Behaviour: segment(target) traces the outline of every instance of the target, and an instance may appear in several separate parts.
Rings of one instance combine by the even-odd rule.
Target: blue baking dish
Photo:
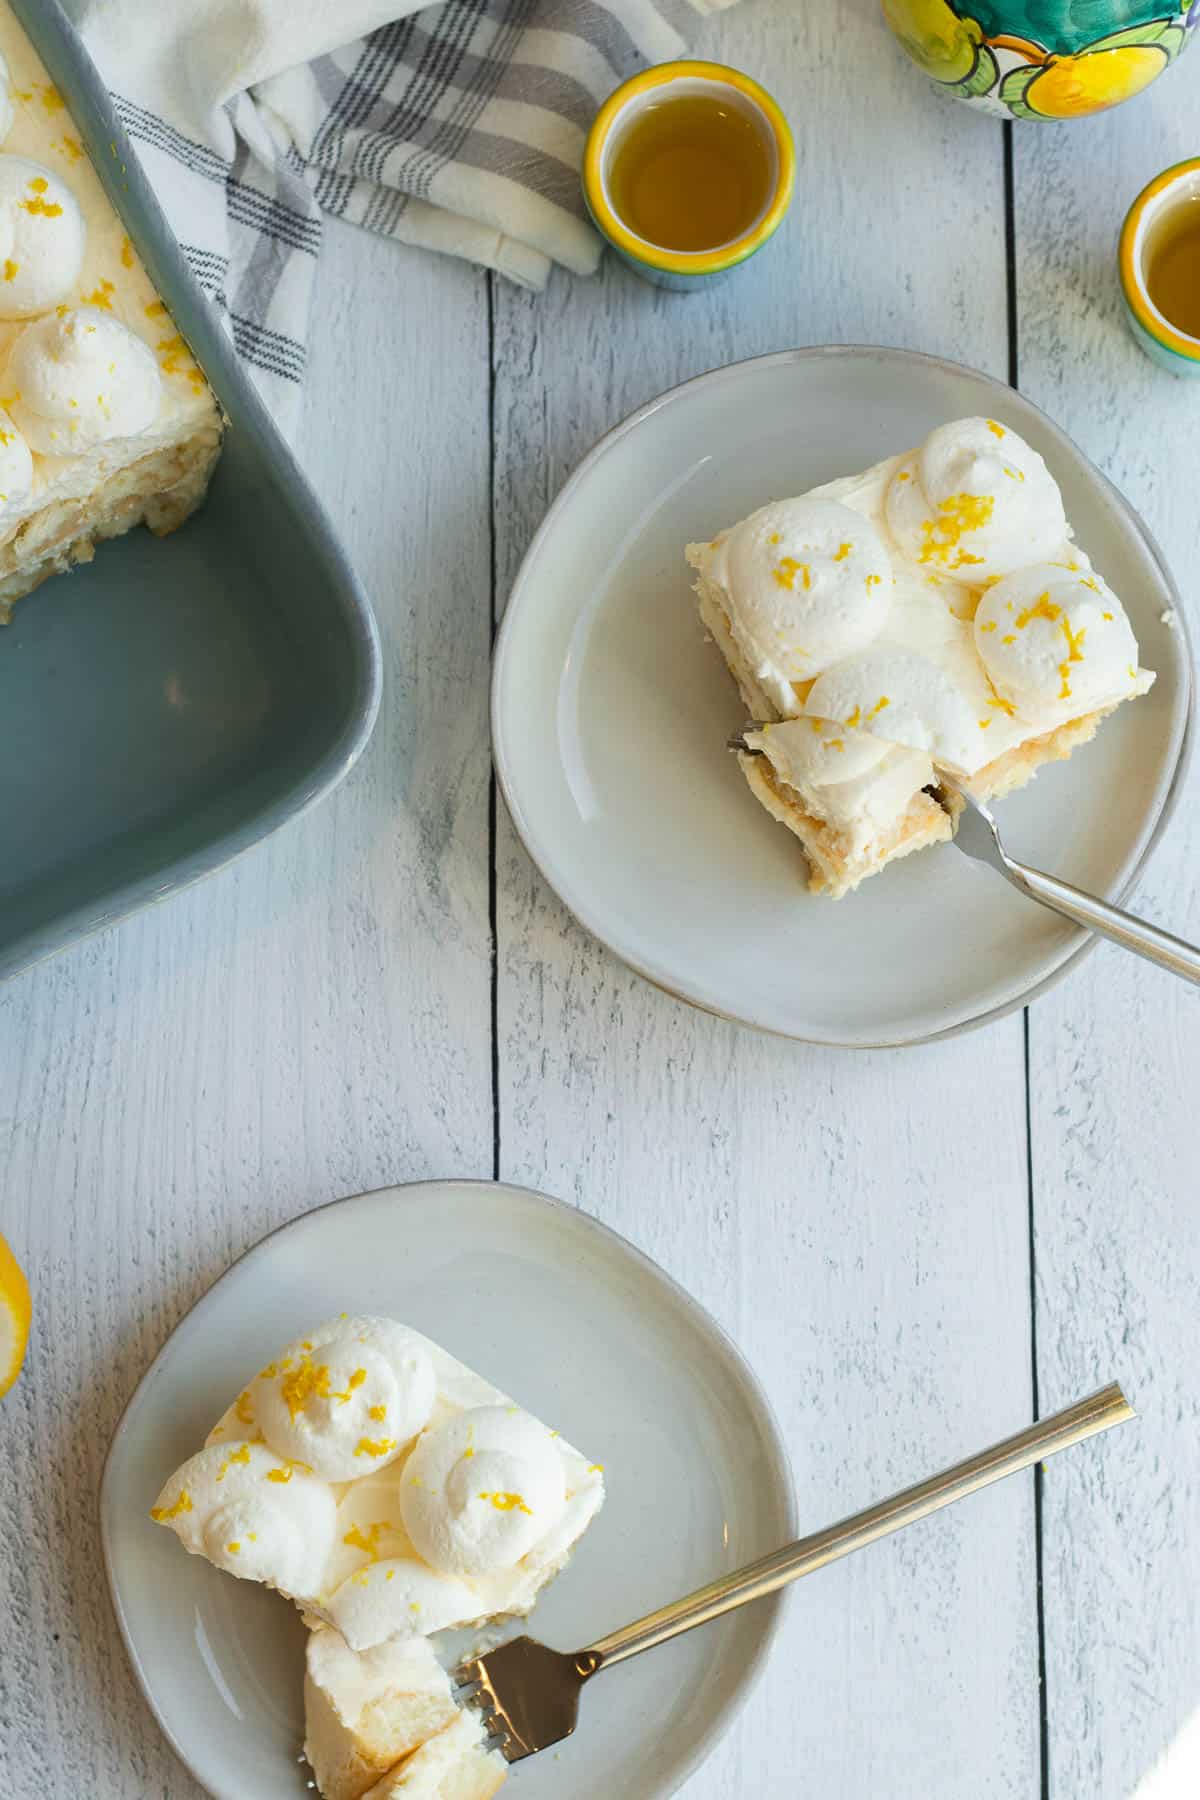
[[[317,499],[240,366],[211,305],[191,274],[90,60],[57,0],[13,0],[14,10],[68,104],[107,192],[229,420],[225,443],[206,504],[180,531],[160,541],[141,529],[100,547],[92,565],[50,581],[16,606],[12,624],[0,629],[0,976],[5,976],[215,869],[327,794],[353,764],[369,738],[380,700],[379,638],[369,604]]]

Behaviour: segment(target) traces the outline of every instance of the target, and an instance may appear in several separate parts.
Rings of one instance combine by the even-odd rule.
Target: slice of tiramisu
[[[688,545],[702,620],[725,658],[753,722],[739,752],[744,774],[763,806],[798,837],[808,860],[810,888],[838,897],[897,858],[952,835],[953,819],[936,786],[942,769],[983,797],[1001,796],[1093,736],[1106,712],[1147,690],[1155,677],[1139,666],[1136,640],[1124,609],[1073,539],[1057,484],[1040,455],[994,419],[971,418],[937,428],[920,449],[788,500],[770,503],[707,543]]]
[[[273,1586],[299,1606],[310,1628],[306,1685],[307,1751],[325,1800],[356,1800],[381,1778],[395,1779],[395,1792],[464,1800],[492,1793],[505,1773],[503,1761],[485,1749],[473,1715],[460,1730],[449,1683],[427,1640],[442,1631],[528,1613],[542,1589],[563,1567],[605,1498],[602,1469],[431,1340],[388,1318],[341,1316],[293,1343],[260,1369],[214,1427],[205,1446],[176,1470],[159,1495],[151,1517],[174,1532],[186,1549],[236,1576]],[[429,1739],[439,1746],[420,1764],[412,1754]]]

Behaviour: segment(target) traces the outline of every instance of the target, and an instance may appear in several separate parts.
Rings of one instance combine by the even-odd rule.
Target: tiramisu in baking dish
[[[109,202],[64,103],[10,9],[0,0],[0,623],[18,600],[50,575],[91,559],[97,543],[144,523],[161,535],[180,525],[201,501],[219,448],[222,421],[213,397]]]

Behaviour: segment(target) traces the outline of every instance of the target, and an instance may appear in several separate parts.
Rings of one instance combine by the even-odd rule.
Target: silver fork
[[[1200,949],[1171,934],[1056,877],[1019,862],[1005,851],[996,821],[989,807],[939,771],[939,787],[962,803],[956,825],[955,842],[967,855],[999,872],[1021,892],[1077,924],[1094,931],[1196,985],[1200,985]]]
[[[1078,1403],[896,1495],[717,1580],[580,1650],[563,1654],[524,1635],[462,1665],[457,1673],[459,1699],[481,1707],[488,1730],[507,1762],[517,1762],[566,1738],[575,1729],[582,1685],[598,1672],[756,1599],[984,1487],[1135,1415],[1117,1383],[1112,1383]]]
[[[1054,876],[1021,863],[1005,851],[996,821],[988,805],[939,770],[937,776],[939,789],[958,800],[954,841],[963,852],[999,872],[1022,893],[1078,924],[1105,937],[1195,985],[1200,985],[1200,949],[1177,937]],[[762,730],[760,724],[748,724],[727,740],[727,748],[757,757],[765,753],[747,742],[744,733]]]

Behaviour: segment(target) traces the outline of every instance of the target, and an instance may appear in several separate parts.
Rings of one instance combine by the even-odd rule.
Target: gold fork
[[[457,1672],[458,1697],[481,1708],[489,1734],[507,1761],[516,1762],[565,1739],[576,1728],[580,1689],[596,1673],[762,1596],[970,1494],[1135,1415],[1118,1385],[1114,1382],[1076,1404],[879,1503],[719,1579],[576,1652],[562,1654],[524,1635],[462,1665]]]

